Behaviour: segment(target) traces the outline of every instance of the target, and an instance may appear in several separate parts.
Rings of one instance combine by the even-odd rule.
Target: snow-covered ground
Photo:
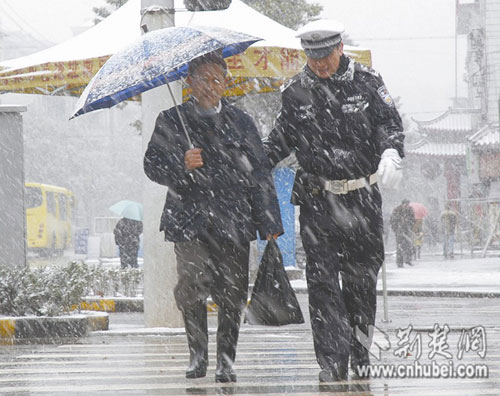
[[[441,291],[476,292],[500,293],[500,256],[483,258],[466,256],[447,261],[441,256],[425,255],[419,260],[415,261],[413,266],[406,265],[402,268],[396,267],[394,256],[389,256],[386,261],[387,286],[388,290]],[[307,288],[305,280],[295,280],[290,282],[297,289]],[[382,271],[379,272],[378,289],[382,291]]]
[[[397,267],[393,258],[387,261],[387,286],[389,290],[434,290],[480,292],[493,292],[500,293],[500,257],[488,257],[484,258],[468,256],[447,261],[443,257],[425,256],[419,260],[415,261],[413,266],[406,265],[402,268]],[[382,278],[380,273],[378,287],[382,288]]]

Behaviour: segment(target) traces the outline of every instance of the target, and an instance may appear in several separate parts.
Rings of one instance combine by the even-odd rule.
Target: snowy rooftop
[[[457,132],[468,132],[472,133],[474,128],[474,117],[479,114],[479,110],[467,109],[453,109],[451,108],[441,115],[434,119],[426,121],[422,121],[414,120],[417,124],[420,131],[425,133],[430,132],[450,131]]]
[[[407,154],[430,156],[443,157],[447,157],[466,156],[466,143],[439,143],[426,141],[424,140],[419,144],[405,150]]]
[[[479,148],[494,147],[500,147],[500,125],[486,125],[473,135],[468,138],[473,147]]]

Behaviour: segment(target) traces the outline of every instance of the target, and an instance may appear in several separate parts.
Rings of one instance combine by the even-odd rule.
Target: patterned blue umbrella
[[[148,90],[178,79],[186,75],[188,63],[195,58],[216,50],[222,50],[223,57],[228,57],[243,52],[252,44],[262,39],[219,27],[192,27],[171,27],[153,31],[145,34],[138,41],[115,54],[106,62],[89,83],[78,101],[72,118],[98,109],[107,108]]]

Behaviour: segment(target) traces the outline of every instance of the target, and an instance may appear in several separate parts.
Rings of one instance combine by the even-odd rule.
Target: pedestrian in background
[[[454,259],[454,246],[455,234],[458,222],[458,216],[456,212],[452,210],[451,205],[447,204],[444,211],[441,213],[440,220],[442,229],[443,237],[443,254],[445,258]]]
[[[350,59],[343,52],[343,25],[337,21],[320,20],[307,24],[297,32],[307,57],[307,63],[302,72],[293,77],[282,93],[282,108],[272,131],[264,144],[273,166],[295,151],[300,168],[296,173],[291,202],[300,206],[300,230],[306,257],[306,272],[311,322],[316,357],[321,369],[318,378],[322,382],[347,380],[349,360],[354,373],[358,373],[358,368],[369,364],[369,342],[360,342],[360,333],[368,339],[375,321],[377,275],[384,259],[382,204],[378,181],[387,187],[397,187],[401,179],[401,158],[403,154],[403,126],[395,105],[381,77],[377,72]],[[340,287],[339,274],[343,279]]]
[[[418,218],[420,219],[415,219],[415,222],[413,228],[414,240],[414,244],[413,257],[415,260],[420,259],[421,255],[421,251],[423,243],[423,218]]]
[[[412,265],[411,261],[414,249],[414,237],[413,230],[415,222],[415,217],[413,209],[409,205],[409,199],[403,199],[400,205],[394,208],[390,221],[391,227],[395,234],[396,238],[396,244],[397,248],[396,253],[396,262],[398,267],[403,267],[404,264]]]
[[[186,372],[186,378],[198,378],[206,376],[208,361],[207,298],[210,294],[218,307],[217,351],[216,382],[236,382],[236,375],[232,368],[235,357],[242,311],[247,304],[249,253],[250,241],[255,240],[257,229],[263,238],[275,238],[283,232],[279,207],[268,161],[255,125],[250,116],[223,100],[227,67],[221,53],[214,52],[190,62],[186,81],[192,90],[192,98],[178,108],[188,129],[194,148],[190,147],[175,107],[159,114],[144,160],[144,172],[153,181],[169,187],[160,227],[165,233],[165,240],[174,242],[177,261],[178,282],[174,291],[177,306],[183,315],[190,354],[190,364]]]
[[[124,217],[118,221],[114,229],[114,236],[115,242],[119,249],[121,269],[130,268],[138,268],[138,253],[140,245],[140,235],[143,231],[143,224],[141,221],[127,218]]]

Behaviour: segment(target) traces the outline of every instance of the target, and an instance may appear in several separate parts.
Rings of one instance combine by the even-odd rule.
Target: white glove
[[[379,179],[383,187],[394,189],[398,189],[398,188],[403,176],[402,171],[401,159],[396,149],[386,149],[382,154],[380,162],[378,168],[378,173]]]

